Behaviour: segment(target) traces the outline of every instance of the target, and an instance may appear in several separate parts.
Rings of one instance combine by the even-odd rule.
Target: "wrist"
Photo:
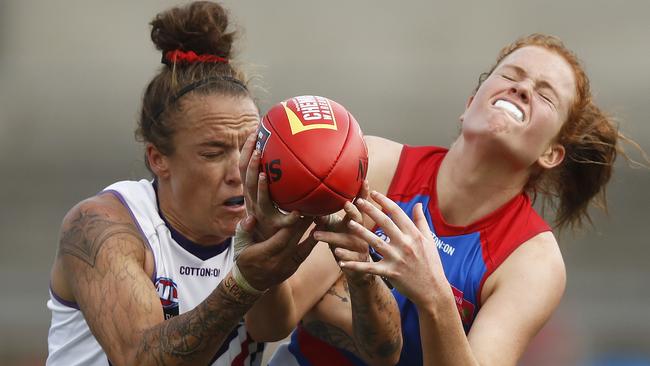
[[[261,290],[251,285],[244,275],[241,272],[236,261],[232,268],[231,273],[232,277],[237,284],[239,288],[240,288],[245,292],[251,295],[256,295],[260,296],[265,293],[268,289]]]
[[[424,296],[419,298],[413,298],[412,300],[419,312],[425,312],[430,315],[436,315],[443,309],[446,307],[451,306],[455,309],[456,300],[455,299],[449,283],[444,284],[446,285],[434,288]]]
[[[219,285],[222,293],[230,299],[230,300],[242,305],[251,305],[255,303],[261,296],[261,294],[253,294],[246,291],[239,285],[233,276],[232,272],[229,272],[224,279]]]
[[[346,280],[351,294],[354,293],[364,296],[370,296],[374,293],[378,291],[379,286],[386,287],[381,278],[381,277],[375,275],[369,274],[365,274],[362,276],[358,275],[354,277],[348,276],[346,274]]]

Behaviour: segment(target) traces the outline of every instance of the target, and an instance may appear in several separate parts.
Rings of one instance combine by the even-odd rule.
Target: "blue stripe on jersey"
[[[291,340],[288,349],[295,358],[300,366],[312,366],[306,358],[305,358],[300,350],[300,345],[298,339],[298,331],[296,328],[291,334]]]
[[[445,274],[451,286],[455,288],[454,293],[459,311],[468,314],[462,316],[464,321],[463,326],[467,334],[473,318],[478,310],[478,292],[481,281],[486,271],[486,267],[483,260],[480,233],[476,232],[458,236],[438,237],[435,232],[428,206],[430,199],[429,195],[416,195],[410,200],[396,202],[409,217],[413,220],[413,209],[417,203],[422,203],[425,216],[434,238],[443,266]],[[416,307],[409,299],[394,289],[392,293],[396,299],[400,312],[403,337],[403,346],[398,365],[419,365],[423,364],[421,342],[419,330],[419,320]],[[379,229],[376,233],[380,236],[385,235]]]

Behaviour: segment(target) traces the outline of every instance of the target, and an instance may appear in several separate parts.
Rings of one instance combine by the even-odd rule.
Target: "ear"
[[[565,156],[565,148],[561,144],[557,143],[552,143],[537,160],[538,163],[542,168],[549,169],[553,168],[559,165],[563,160]]]
[[[471,95],[468,99],[466,103],[465,110],[467,110],[471,104],[474,98],[474,95]],[[459,118],[460,123],[462,124],[464,120],[464,116],[465,112],[463,112]]]
[[[147,143],[145,148],[147,161],[148,159],[149,166],[156,177],[161,178],[165,178],[169,176],[169,168],[168,163],[167,156],[163,154],[151,143]]]

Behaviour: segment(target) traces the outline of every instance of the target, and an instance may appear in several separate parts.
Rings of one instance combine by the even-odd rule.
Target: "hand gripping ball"
[[[302,215],[319,216],[341,211],[346,201],[351,201],[357,196],[366,177],[368,162],[367,150],[360,127],[354,118],[342,105],[321,96],[297,96],[272,106],[260,123],[257,135],[256,149],[261,152],[260,169],[266,173],[271,198],[278,207],[285,211],[298,210]]]

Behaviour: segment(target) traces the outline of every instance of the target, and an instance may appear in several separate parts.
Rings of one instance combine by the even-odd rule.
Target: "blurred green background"
[[[560,36],[584,61],[598,103],[618,118],[623,131],[650,152],[650,2],[643,0],[617,1],[384,1],[230,1],[224,2],[241,31],[238,55],[259,87],[255,89],[263,113],[271,104],[297,94],[319,94],[341,102],[354,114],[366,134],[379,135],[410,144],[449,145],[458,132],[458,118],[479,77],[494,62],[498,49],[521,35],[539,31]],[[148,22],[156,13],[180,2],[164,1],[0,0],[0,273],[0,360],[7,365],[39,365],[45,361],[50,314],[46,307],[49,270],[57,244],[58,227],[65,212],[77,202],[115,181],[147,176],[133,131],[143,88],[159,66],[160,57],[149,40]],[[594,225],[577,234],[565,233],[560,237],[568,268],[568,289],[556,315],[531,346],[521,365],[649,365],[650,353],[650,241],[647,237],[650,202],[650,169],[633,169],[620,159],[609,189],[610,215],[594,213]]]

